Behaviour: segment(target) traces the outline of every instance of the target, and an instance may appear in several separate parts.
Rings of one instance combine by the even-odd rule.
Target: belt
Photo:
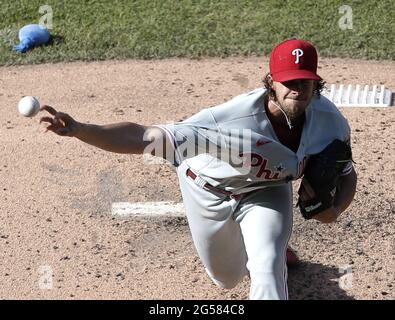
[[[204,188],[212,191],[221,193],[228,196],[229,197],[234,199],[237,200],[241,199],[243,196],[243,194],[241,194],[235,195],[228,191],[215,187],[208,183],[204,183],[202,187]],[[185,174],[193,180],[195,180],[198,178],[196,174],[195,174],[188,168]]]

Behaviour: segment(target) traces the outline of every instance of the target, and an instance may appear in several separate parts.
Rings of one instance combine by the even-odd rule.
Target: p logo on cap
[[[298,79],[303,79],[322,80],[322,78],[317,75],[317,63],[318,59],[317,52],[313,45],[307,41],[294,39],[292,40],[286,40],[277,45],[271,52],[269,66],[270,64],[270,73],[274,81],[283,82]]]
[[[300,62],[299,57],[303,56],[303,50],[299,49],[295,49],[292,51],[292,55],[296,56],[295,64],[298,64]]]

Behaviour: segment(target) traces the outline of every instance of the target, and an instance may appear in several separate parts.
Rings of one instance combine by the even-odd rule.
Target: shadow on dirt
[[[294,300],[355,300],[354,297],[348,294],[345,289],[350,288],[352,284],[352,274],[335,266],[331,267],[320,264],[307,262],[303,262],[297,267],[288,270],[288,283],[289,299]]]

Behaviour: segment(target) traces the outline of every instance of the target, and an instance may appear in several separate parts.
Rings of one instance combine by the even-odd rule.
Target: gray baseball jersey
[[[174,159],[167,159],[178,167],[184,160],[190,169],[202,179],[214,186],[222,188],[235,194],[243,193],[273,185],[280,185],[298,178],[303,174],[305,163],[309,156],[323,150],[334,139],[345,141],[350,141],[350,129],[346,119],[342,115],[334,104],[324,97],[314,97],[306,110],[306,116],[298,150],[294,152],[280,142],[269,120],[264,107],[264,101],[265,89],[259,88],[248,93],[242,94],[223,104],[203,110],[182,122],[158,126],[164,129],[174,145]],[[350,173],[352,169],[351,161],[343,171],[343,175]]]

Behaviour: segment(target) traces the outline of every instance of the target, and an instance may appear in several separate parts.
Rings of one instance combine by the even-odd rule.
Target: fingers
[[[52,107],[47,105],[44,105],[40,107],[40,111],[46,111],[52,115],[56,117],[56,116],[58,112]],[[46,122],[51,124],[55,124],[57,122],[55,121],[54,123],[54,118],[53,118],[46,116],[45,117],[41,117],[39,123]]]
[[[70,129],[68,128],[55,126],[51,124],[47,127],[46,128],[45,132],[50,131],[51,131],[57,134],[62,136],[66,136],[70,133]]]
[[[43,105],[40,109],[40,111],[46,111],[54,117],[47,116],[41,117],[39,123],[45,122],[49,124],[46,128],[45,132],[50,131],[62,136],[66,136],[71,135],[76,122],[73,118],[68,115],[68,114],[56,111],[53,107],[47,105]]]
[[[40,111],[46,111],[50,113],[52,115],[56,115],[57,113],[57,111],[52,107],[48,105],[43,105],[42,107],[41,105]]]
[[[39,123],[46,122],[56,126],[66,127],[66,121],[70,121],[70,117],[66,114],[61,112],[58,112],[53,108],[49,106],[44,106],[39,110],[45,110],[52,114],[55,117],[51,117],[45,116],[46,117],[41,117]]]
[[[49,117],[41,117],[39,123],[41,124],[42,122],[46,122],[52,124],[53,124],[53,118]]]
[[[48,117],[44,117],[40,118],[40,119],[39,123],[46,122],[54,126],[55,128],[55,126],[60,127],[58,126],[64,127],[66,126],[65,122],[61,119],[60,118],[55,116],[54,118]]]
[[[66,126],[66,124],[65,120],[69,120],[69,116],[68,115],[64,113],[58,112],[54,117],[54,123],[59,123],[63,126]]]
[[[50,125],[45,128],[45,132],[52,131],[52,132],[56,132],[56,130],[55,126],[51,125]]]

